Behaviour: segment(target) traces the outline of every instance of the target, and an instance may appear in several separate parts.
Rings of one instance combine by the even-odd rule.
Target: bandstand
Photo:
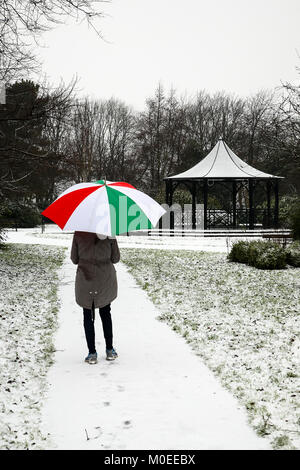
[[[279,185],[280,177],[265,173],[251,166],[240,159],[228,146],[222,138],[218,142],[206,157],[193,167],[182,173],[164,178],[166,186],[166,203],[171,207],[174,201],[174,193],[178,186],[183,185],[189,190],[192,196],[192,228],[195,229],[197,225],[197,203],[203,204],[203,214],[204,218],[203,225],[204,230],[216,228],[244,228],[252,230],[258,227],[265,228],[279,228]],[[226,211],[208,206],[210,191],[211,186],[225,187],[228,195]],[[256,193],[258,189],[264,196],[266,206],[262,209],[256,209]],[[247,196],[240,205],[238,196],[241,191]],[[174,218],[171,218],[171,229],[174,228]],[[274,198],[274,203],[272,208],[272,198]]]

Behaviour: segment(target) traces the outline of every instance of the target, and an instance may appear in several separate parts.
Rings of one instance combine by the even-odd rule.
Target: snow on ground
[[[249,237],[207,237],[199,236],[195,237],[191,236],[182,237],[156,236],[135,235],[133,236],[117,236],[119,247],[128,248],[136,247],[139,248],[146,248],[174,250],[187,250],[213,252],[224,252],[228,253],[232,244],[239,240],[253,240],[261,238]],[[73,233],[60,231],[59,227],[49,224],[43,233],[41,228],[27,229],[18,229],[18,231],[9,230],[8,234],[10,240],[16,242],[22,240],[23,243],[32,243],[34,238],[36,239],[35,243],[56,244],[59,240],[63,241],[64,246],[68,246],[68,242],[72,239]]]
[[[56,351],[53,364],[48,375],[49,388],[46,401],[42,411],[42,436],[48,435],[46,448],[73,449],[257,449],[269,448],[268,441],[257,436],[248,425],[244,410],[230,393],[223,388],[199,357],[193,353],[184,340],[165,324],[157,320],[159,312],[129,274],[121,262],[117,267],[119,286],[119,295],[112,305],[113,311],[115,344],[120,356],[113,364],[105,361],[100,319],[96,320],[98,350],[101,359],[97,365],[90,366],[82,362],[86,352],[81,309],[74,302],[74,280],[76,268],[67,257],[61,272],[61,283],[59,292],[62,302],[59,312],[59,328],[55,340]],[[70,247],[71,239],[40,239],[24,232],[9,232],[9,240],[30,243],[55,243]],[[136,265],[140,264],[141,249],[137,251]],[[122,257],[127,252],[123,248]]]
[[[268,449],[268,442],[255,434],[247,424],[245,413],[231,395],[224,389],[198,357],[189,349],[184,340],[156,318],[159,314],[145,293],[139,288],[122,263],[116,265],[119,285],[119,297],[111,304],[114,328],[114,344],[120,356],[114,363],[105,361],[101,322],[97,314],[96,321],[96,345],[100,358],[98,364],[93,366],[83,363],[86,352],[81,310],[74,302],[74,278],[76,267],[67,259],[64,265],[63,277],[64,283],[59,291],[63,301],[59,317],[60,327],[55,341],[56,347],[55,361],[49,375],[50,389],[43,413],[43,431],[49,433],[52,440],[51,449],[102,449],[106,450],[147,449]]]
[[[190,343],[195,353],[202,357],[212,371],[221,378],[222,384],[235,395],[247,410],[252,425],[261,436],[269,436],[275,448],[300,448],[300,393],[299,370],[300,360],[299,295],[300,291],[299,268],[289,268],[285,270],[266,271],[235,263],[228,263],[225,254],[181,251],[121,249],[121,258],[127,265],[140,286],[145,290],[161,313],[160,318],[169,325]]]
[[[0,250],[0,272],[1,276],[0,287],[0,449],[22,449],[43,447],[45,438],[40,431],[40,410],[42,401],[47,383],[47,372],[52,362],[53,350],[52,336],[56,325],[57,305],[57,294],[56,290],[58,278],[56,273],[63,260],[63,249],[57,247],[31,246],[23,245],[10,245],[6,250]]]

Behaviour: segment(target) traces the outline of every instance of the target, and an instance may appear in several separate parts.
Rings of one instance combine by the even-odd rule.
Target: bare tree
[[[255,164],[255,160],[260,153],[261,153],[260,146],[263,142],[262,135],[265,129],[265,125],[271,121],[272,110],[273,106],[274,95],[272,92],[263,90],[250,97],[246,100],[246,104],[244,118],[244,127],[247,132],[247,135],[244,141],[247,146],[247,162],[251,165]]]
[[[131,108],[121,101],[112,98],[104,103],[104,113],[101,125],[103,132],[104,141],[106,152],[103,153],[103,148],[99,147],[100,153],[106,158],[102,159],[102,165],[100,164],[97,170],[99,175],[104,173],[111,180],[126,178],[126,166],[128,151],[132,141],[134,126],[134,117]]]
[[[298,84],[285,83],[283,86],[283,91],[282,100],[280,104],[280,108],[286,120],[289,124],[291,128],[290,128],[293,138],[300,140],[300,85]],[[300,66],[298,69],[300,75]]]
[[[44,32],[63,22],[69,17],[75,18],[79,21],[86,20],[95,30],[98,35],[102,36],[99,27],[96,23],[97,18],[102,17],[104,13],[99,10],[99,5],[109,1],[101,0],[0,0],[0,80],[8,82],[12,80],[19,79],[25,71],[29,72],[38,69],[38,62],[32,47],[36,44],[40,35]]]
[[[175,103],[174,95],[169,101],[169,109],[167,109],[167,100],[165,93],[161,84],[159,84],[156,90],[153,98],[149,98],[146,102],[146,110],[140,114],[137,126],[137,145],[139,148],[139,157],[143,162],[144,172],[150,187],[150,192],[154,195],[160,186],[162,177],[165,172],[165,166],[171,167],[167,163],[170,157],[170,153],[167,148],[167,133],[168,123],[171,124],[174,118],[172,113]]]
[[[96,152],[96,148],[98,135],[98,104],[89,100],[87,98],[82,101],[76,100],[70,120],[70,131],[67,140],[66,150],[67,156],[67,164],[70,165],[72,175],[76,183],[84,181],[89,181],[93,178]]]
[[[287,156],[286,161],[287,169],[289,173],[289,177],[290,189],[294,192],[300,194],[300,87],[299,83],[296,84],[286,83],[283,86],[283,91],[282,100],[280,104],[280,108],[286,131],[285,136],[285,143],[284,141],[285,152]],[[298,66],[297,69],[300,75],[300,69]]]
[[[113,98],[105,101],[92,101],[87,98],[82,101],[77,101],[72,114],[71,121],[71,126],[67,142],[67,158],[69,166],[73,169],[73,177],[76,182],[85,181],[89,181],[93,178],[98,179],[106,178],[111,180],[122,179],[126,179],[127,175],[131,172],[131,166],[127,164],[132,155],[131,151],[133,143],[135,128],[135,117],[133,111],[124,103]]]

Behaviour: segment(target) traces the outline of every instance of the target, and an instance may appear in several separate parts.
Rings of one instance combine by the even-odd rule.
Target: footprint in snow
[[[90,430],[85,429],[85,433],[87,441],[88,440],[95,440],[101,437],[102,431],[100,426],[97,426]]]
[[[131,427],[132,425],[130,420],[126,420],[122,423],[124,424],[124,428],[127,429]]]

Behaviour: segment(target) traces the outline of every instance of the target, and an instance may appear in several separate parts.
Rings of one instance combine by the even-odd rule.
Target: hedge
[[[287,254],[285,249],[276,243],[266,241],[262,241],[241,241],[234,243],[228,257],[231,262],[237,262],[246,264],[261,269],[282,269],[286,267],[287,261]]]

